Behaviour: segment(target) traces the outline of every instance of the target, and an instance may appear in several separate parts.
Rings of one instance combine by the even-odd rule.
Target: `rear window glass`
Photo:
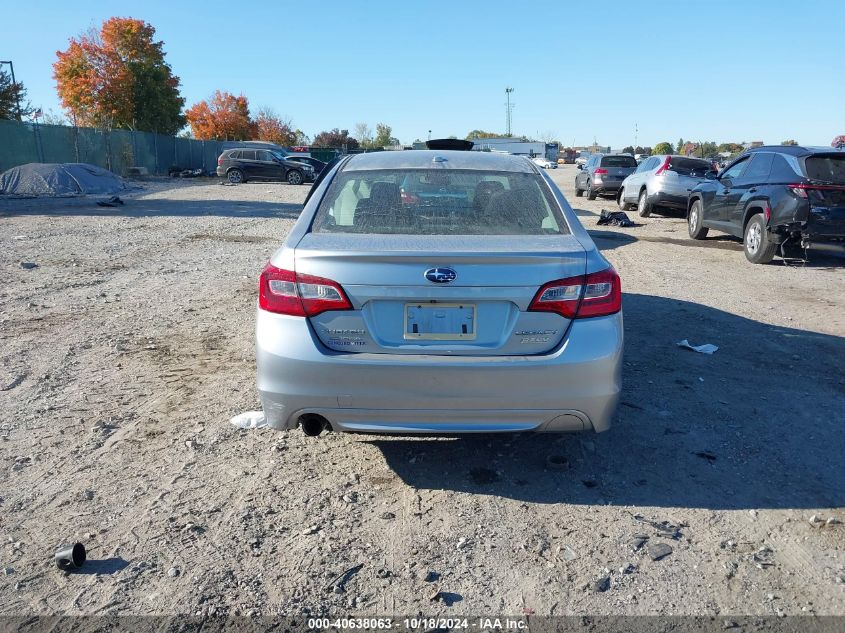
[[[636,160],[632,157],[628,156],[606,156],[601,158],[601,167],[631,168],[636,168],[637,166]]]
[[[680,175],[691,176],[702,176],[712,169],[710,162],[703,160],[680,157],[674,157],[670,159],[670,169]]]
[[[805,160],[805,164],[808,178],[818,180],[840,184],[845,184],[845,155],[840,156],[813,156],[809,157]]]
[[[454,234],[477,235],[536,235],[569,233],[568,228],[553,198],[537,175],[527,173],[432,169],[428,170],[388,170],[348,172],[339,174],[330,187],[315,216],[312,229],[316,233],[332,232],[378,234],[441,235]]]

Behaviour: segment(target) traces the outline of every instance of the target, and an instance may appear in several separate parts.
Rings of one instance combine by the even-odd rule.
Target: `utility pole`
[[[14,71],[13,63],[10,59],[10,61],[0,61],[0,66],[6,64],[10,66],[12,85],[15,92],[17,109],[18,119],[20,121],[22,120],[22,116],[20,104],[20,94],[16,87],[16,81]]]
[[[510,94],[515,90],[511,87],[507,87],[505,88],[507,102],[506,103],[506,135],[510,138],[512,135],[512,108],[513,106],[510,101]]]
[[[635,121],[635,142],[634,144],[635,150],[638,145],[637,146],[638,134],[638,125]]]

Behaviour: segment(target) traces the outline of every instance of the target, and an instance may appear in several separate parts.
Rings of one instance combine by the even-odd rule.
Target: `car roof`
[[[782,153],[799,157],[822,153],[837,153],[843,151],[832,147],[796,146],[773,145],[771,146],[764,146],[747,149],[745,153],[748,154],[762,151]]]
[[[534,173],[535,169],[532,163],[524,157],[507,154],[477,151],[421,150],[409,150],[407,151],[382,151],[354,155],[343,167],[343,171],[358,171],[392,169],[453,169]]]

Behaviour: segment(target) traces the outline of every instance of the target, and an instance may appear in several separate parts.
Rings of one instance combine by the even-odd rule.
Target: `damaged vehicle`
[[[620,278],[592,241],[556,185],[541,168],[523,157],[472,151],[422,150],[410,152],[381,152],[347,156],[327,168],[288,237],[260,275],[256,336],[258,389],[268,425],[281,431],[301,427],[307,435],[318,435],[324,430],[402,434],[541,431],[560,432],[608,429],[619,399],[623,340]]]
[[[845,151],[795,146],[765,146],[750,150],[727,165],[725,169],[692,189],[688,201],[687,214],[689,234],[693,239],[704,239],[711,228],[743,239],[745,254],[750,263],[768,264],[777,254],[786,259],[806,259],[809,250],[845,254]]]

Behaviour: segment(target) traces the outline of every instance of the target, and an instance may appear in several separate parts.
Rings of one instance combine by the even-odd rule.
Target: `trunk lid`
[[[520,355],[544,353],[556,347],[565,335],[570,321],[556,314],[526,311],[539,288],[549,281],[585,274],[586,252],[573,235],[514,235],[500,236],[339,234],[307,233],[295,248],[295,271],[329,279],[341,284],[353,306],[352,310],[326,312],[309,319],[317,336],[328,348],[343,352],[401,354],[467,355]],[[426,278],[427,270],[431,280],[457,275],[452,281],[438,283]]]

